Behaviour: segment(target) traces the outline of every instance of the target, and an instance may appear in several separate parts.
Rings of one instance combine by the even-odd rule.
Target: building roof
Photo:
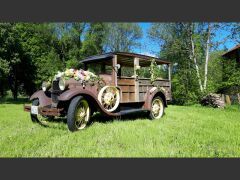
[[[240,44],[237,45],[231,49],[227,51],[227,52],[222,55],[223,57],[234,58],[238,55],[237,54],[238,50],[240,50]]]
[[[135,53],[121,52],[111,52],[103,54],[100,55],[96,55],[88,57],[80,61],[83,63],[90,62],[95,62],[95,61],[112,59],[114,55],[117,55],[122,57],[121,59],[123,60],[123,56],[125,58],[124,60],[126,60],[126,57],[127,59],[132,61],[132,58],[136,57],[140,59],[140,61],[148,61],[148,63],[151,59],[155,59],[156,61],[157,62],[163,64],[170,64],[170,62],[165,60],[160,59],[155,57],[139,54]]]

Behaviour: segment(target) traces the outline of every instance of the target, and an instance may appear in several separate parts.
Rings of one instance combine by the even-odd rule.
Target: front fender
[[[85,89],[80,89],[76,88],[74,89],[70,89],[62,93],[58,98],[58,100],[63,101],[67,101],[71,99],[75,96],[79,94],[84,94],[89,95],[95,98],[96,98],[93,92],[90,91]]]
[[[87,97],[90,102],[97,108],[99,108],[103,114],[113,116],[119,115],[118,113],[114,113],[108,112],[104,109],[98,100],[96,95],[97,93],[97,91],[95,91],[92,89],[74,88],[76,89],[70,89],[62,93],[58,98],[59,101],[66,101],[70,100],[74,97],[78,95],[81,95]]]
[[[43,90],[38,90],[40,91],[35,92],[30,98],[31,101],[35,99],[39,99],[39,106],[44,106],[51,105],[52,101],[50,97],[47,96]]]

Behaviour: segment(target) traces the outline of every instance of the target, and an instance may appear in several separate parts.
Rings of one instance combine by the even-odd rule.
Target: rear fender
[[[146,94],[144,100],[145,98],[144,109],[149,110],[151,110],[151,107],[152,99],[157,96],[160,96],[162,99],[165,107],[167,107],[167,104],[165,92],[163,90],[155,88],[156,89],[152,89],[148,90]],[[151,91],[152,90],[154,91]]]

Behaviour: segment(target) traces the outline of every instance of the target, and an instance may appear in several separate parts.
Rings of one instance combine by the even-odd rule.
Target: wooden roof
[[[137,57],[138,59],[139,57],[140,66],[146,66],[150,65],[152,59],[155,59],[158,65],[159,64],[170,64],[170,62],[165,60],[160,59],[158,58],[145,55],[133,53],[123,52],[109,52],[111,53],[107,53],[99,55],[91,56],[86,58],[81,61],[83,63],[96,63],[97,60],[100,64],[100,60],[106,62],[105,60],[109,60],[113,58],[114,55],[117,55],[118,57],[117,62],[118,60],[118,63],[129,66],[133,66],[133,58]]]
[[[232,58],[236,58],[238,53],[239,53],[240,49],[240,44],[237,45],[233,48],[228,51],[222,55],[223,57]]]

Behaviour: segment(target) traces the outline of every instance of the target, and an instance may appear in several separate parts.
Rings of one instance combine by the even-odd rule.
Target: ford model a
[[[70,131],[75,131],[85,128],[94,112],[98,111],[103,114],[109,116],[119,116],[134,112],[147,111],[150,119],[158,119],[162,117],[164,113],[164,108],[167,107],[167,103],[171,98],[170,63],[153,57],[138,54],[118,52],[114,53],[109,53],[90,57],[81,61],[85,65],[83,69],[77,70],[69,69],[64,72],[59,72],[51,82],[43,82],[42,89],[34,93],[30,98],[32,105],[25,105],[23,110],[30,112],[31,118],[33,122],[37,122],[43,124],[47,119],[55,117],[67,117],[67,124]]]

